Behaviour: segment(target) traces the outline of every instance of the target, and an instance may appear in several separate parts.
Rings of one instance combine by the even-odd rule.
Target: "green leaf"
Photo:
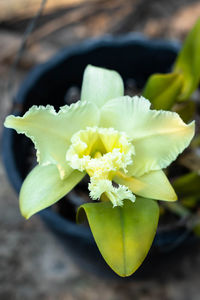
[[[183,81],[182,76],[181,74],[171,73],[167,74],[155,74],[151,76],[148,80],[146,84],[143,92],[143,96],[148,99],[149,99],[153,106],[153,108],[157,109],[170,110],[176,101],[178,96],[180,93],[182,86]]]
[[[198,19],[198,20],[193,28],[190,32],[185,41],[183,47],[178,56],[175,63],[174,68],[174,72],[178,73],[183,75],[184,79],[183,87],[179,99],[180,101],[185,100],[189,99],[188,98],[196,88],[197,88],[200,81],[200,54],[199,56],[200,50],[200,19]]]
[[[198,202],[200,201],[200,197],[198,196],[188,196],[184,197],[180,200],[182,205],[187,208],[192,209],[196,207],[197,203]]]
[[[180,198],[185,197],[200,197],[200,176],[199,172],[191,172],[191,173],[184,175],[178,178],[173,182],[173,186],[176,192]]]
[[[85,70],[84,72],[83,81],[81,92],[81,100],[83,101],[92,102],[96,104],[99,108],[103,106],[108,100],[121,96],[124,94],[124,88],[123,81],[120,75],[115,71],[101,68],[90,65],[88,65]]]
[[[102,255],[109,266],[119,275],[123,277],[129,276],[135,272],[142,263],[146,256],[150,248],[155,235],[159,216],[159,211],[158,204],[152,200],[138,197],[135,204],[128,200],[124,200],[124,205],[121,207],[113,207],[111,203],[112,202],[89,203],[83,205],[78,209],[77,218],[78,222],[82,222],[84,219],[84,213],[86,214],[93,236]]]
[[[61,180],[59,174],[57,167],[54,165],[50,165],[44,166],[38,165],[32,170],[26,178],[22,186],[19,197],[20,201],[20,206],[21,214],[27,219],[37,212],[53,204],[59,200],[65,195],[83,178],[85,174],[84,172],[74,171],[65,179]]]

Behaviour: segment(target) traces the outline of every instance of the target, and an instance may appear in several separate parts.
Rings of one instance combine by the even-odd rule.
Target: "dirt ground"
[[[33,216],[29,221],[25,221],[20,215],[18,205],[18,198],[8,182],[1,160],[0,161],[0,300],[122,300],[200,300],[200,245],[196,245],[196,251],[188,254],[180,264],[177,260],[177,265],[169,275],[157,278],[135,281],[134,277],[129,281],[116,282],[97,277],[82,270],[71,261],[71,257],[64,251],[62,247],[45,227],[37,216]],[[87,38],[100,36],[106,34],[125,34],[126,32],[139,31],[151,37],[159,37],[177,39],[183,39],[196,20],[200,15],[200,1],[184,0],[137,0],[65,1],[57,1],[57,6],[53,7],[53,1],[48,2],[30,39],[30,45],[23,55],[13,76],[10,75],[10,69],[22,39],[23,33],[31,17],[31,13],[36,12],[39,4],[38,0],[28,2],[32,4],[32,9],[23,10],[22,6],[27,7],[28,0],[10,0],[6,2],[0,1],[0,120],[1,124],[0,135],[2,131],[2,123],[11,105],[12,98],[21,82],[29,70],[36,64],[46,60],[62,47],[77,43]],[[8,90],[8,80],[12,81]],[[14,6],[18,1],[19,5]]]

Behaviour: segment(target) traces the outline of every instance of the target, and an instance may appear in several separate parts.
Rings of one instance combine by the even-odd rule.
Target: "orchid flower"
[[[6,127],[15,129],[19,133],[23,133],[32,140],[37,150],[37,157],[38,165],[32,170],[23,183],[20,193],[20,207],[22,215],[27,218],[58,201],[83,179],[87,173],[91,178],[88,187],[91,200],[102,200],[97,202],[86,203],[79,208],[77,218],[80,223],[85,213],[96,242],[104,258],[114,271],[121,276],[129,276],[138,268],[144,259],[152,243],[157,227],[159,212],[156,200],[173,201],[177,200],[176,194],[162,169],[170,165],[189,144],[194,134],[194,121],[187,125],[181,119],[176,112],[149,109],[151,104],[146,98],[124,96],[124,88],[122,79],[117,72],[88,65],[85,69],[81,93],[81,100],[74,104],[62,106],[57,113],[52,106],[33,106],[22,117],[8,116],[5,122]]]

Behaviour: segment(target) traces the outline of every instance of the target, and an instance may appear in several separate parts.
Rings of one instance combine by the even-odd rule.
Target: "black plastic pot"
[[[135,81],[137,88],[141,89],[150,74],[157,72],[168,72],[172,65],[179,49],[178,43],[172,42],[149,40],[143,37],[131,34],[126,36],[118,37],[106,37],[96,40],[90,40],[78,45],[63,50],[47,62],[36,67],[30,72],[21,86],[13,102],[12,114],[21,115],[32,105],[42,105],[51,104],[58,108],[65,104],[65,96],[67,91],[73,86],[81,87],[83,72],[86,65],[91,64],[116,70],[120,73],[126,84],[131,78]],[[78,263],[84,268],[108,276],[115,274],[107,267],[97,248],[91,233],[87,227],[77,225],[73,222],[62,217],[49,207],[39,213],[40,217],[62,242]],[[29,164],[26,159],[30,153],[31,143],[25,136],[16,134],[14,130],[4,129],[2,142],[3,148],[3,160],[10,182],[18,193],[22,183],[29,170]],[[179,228],[177,229],[161,232],[159,232],[156,236],[152,250],[142,267],[136,273],[139,277],[151,274],[156,272],[156,263],[159,263],[157,254],[163,249],[171,249],[177,242],[185,237],[188,233]],[[166,260],[165,254],[159,254],[160,261]]]

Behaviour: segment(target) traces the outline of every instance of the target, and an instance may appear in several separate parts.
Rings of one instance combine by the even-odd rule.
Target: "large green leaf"
[[[143,96],[151,101],[152,104],[155,109],[159,109],[170,110],[173,105],[176,101],[181,90],[183,81],[182,80],[182,75],[180,74],[174,73],[171,73],[167,74],[155,74],[151,76],[148,80],[146,84],[143,92]]]
[[[98,107],[100,107],[109,100],[116,97],[122,96],[124,93],[124,88],[123,81],[120,75],[115,71],[101,68],[90,65],[88,65],[85,70],[84,72],[83,81],[81,92],[81,100],[84,101],[91,102],[95,103]]]
[[[22,186],[20,193],[20,208],[22,215],[26,218],[28,218],[39,211],[53,204],[59,200],[65,195],[84,177],[85,173],[74,170],[71,173],[68,177],[62,180],[59,175],[59,171],[55,165],[49,165],[45,166],[39,165],[32,170],[26,178]]]
[[[200,79],[200,19],[198,19],[198,21],[190,32],[185,41],[182,49],[179,54],[174,66],[174,72],[178,73],[183,75],[184,79],[184,83],[183,86],[179,100],[187,100],[188,98],[191,94],[197,87],[199,83]]]
[[[78,209],[77,218],[78,222],[83,222],[85,214],[86,214],[93,236],[102,255],[109,266],[119,275],[123,277],[129,276],[135,272],[141,264],[146,256],[150,248],[155,235],[159,216],[159,210],[158,205],[154,200],[137,197],[135,204],[128,200],[124,200],[124,205],[121,207],[113,207],[111,202],[89,203],[83,205]]]

